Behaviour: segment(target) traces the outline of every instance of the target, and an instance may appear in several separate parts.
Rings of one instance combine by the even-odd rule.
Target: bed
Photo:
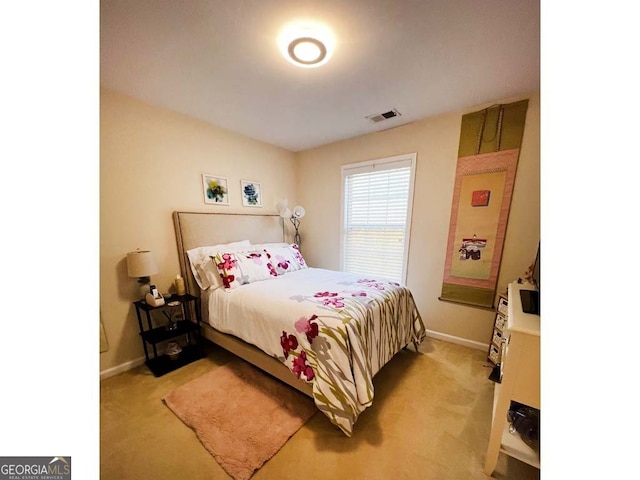
[[[374,398],[373,377],[396,353],[411,343],[419,345],[427,334],[410,291],[399,284],[381,279],[309,267],[297,246],[284,242],[284,225],[279,215],[255,215],[190,212],[174,212],[173,217],[181,269],[187,291],[200,299],[204,337],[313,398],[317,407],[347,436],[351,436],[358,416],[372,403]]]

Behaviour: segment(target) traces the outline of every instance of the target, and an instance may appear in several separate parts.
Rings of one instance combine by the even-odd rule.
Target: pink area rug
[[[318,410],[312,399],[278,381],[242,360],[233,361],[179,387],[163,397],[163,401],[185,424],[193,429],[201,442],[226,472],[236,480],[247,480],[267,461],[280,450],[287,440]]]

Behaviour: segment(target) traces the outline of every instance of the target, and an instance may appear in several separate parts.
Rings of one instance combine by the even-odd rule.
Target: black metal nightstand
[[[184,366],[205,356],[202,346],[200,326],[201,320],[199,298],[189,294],[181,295],[173,295],[165,299],[165,304],[157,307],[151,306],[141,300],[134,302],[137,317],[147,365],[154,375],[158,377]],[[163,325],[154,327],[151,311],[161,311],[180,307],[182,319],[175,322],[174,329],[169,329]],[[167,355],[158,355],[158,344],[172,339],[176,339],[185,336],[186,345],[182,346],[182,350],[174,359]],[[189,311],[195,312],[196,322],[192,321],[189,317]],[[146,314],[146,327],[143,321],[141,311]],[[149,354],[148,343],[152,348],[153,356]],[[177,301],[179,305],[167,305]]]

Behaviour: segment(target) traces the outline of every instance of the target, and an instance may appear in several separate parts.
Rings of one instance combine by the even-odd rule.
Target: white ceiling
[[[540,89],[540,0],[101,0],[100,39],[101,82],[102,86],[292,151],[298,151],[389,128],[420,119]],[[313,69],[298,68],[284,60],[275,43],[280,30],[293,20],[316,20],[330,27],[336,39],[335,54],[325,66]],[[402,116],[374,124],[364,117],[396,108]]]

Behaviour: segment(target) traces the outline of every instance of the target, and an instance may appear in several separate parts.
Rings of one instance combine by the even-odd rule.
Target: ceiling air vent
[[[373,123],[377,123],[381,121],[396,117],[401,115],[399,111],[396,109],[394,109],[383,113],[371,115],[366,117],[368,119]]]

